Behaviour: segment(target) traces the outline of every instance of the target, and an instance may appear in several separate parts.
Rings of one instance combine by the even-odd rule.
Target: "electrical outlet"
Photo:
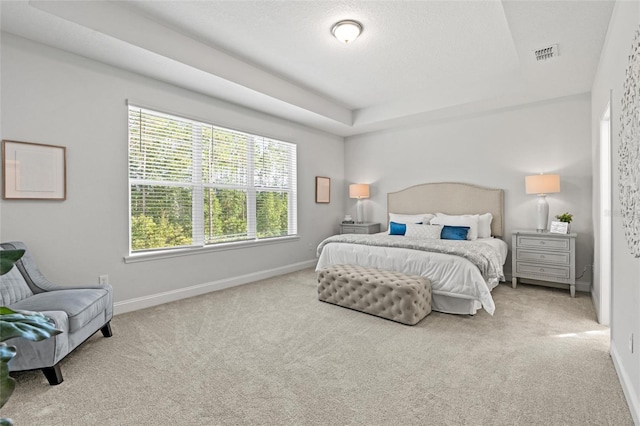
[[[99,283],[102,284],[109,284],[109,279],[108,275],[104,274],[106,275],[100,275],[99,278]]]
[[[629,337],[629,350],[633,355],[634,350],[633,345],[634,336],[632,332]]]

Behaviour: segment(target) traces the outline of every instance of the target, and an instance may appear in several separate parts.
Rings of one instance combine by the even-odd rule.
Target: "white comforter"
[[[488,282],[484,279],[478,268],[470,261],[462,257],[446,254],[394,247],[385,247],[333,242],[324,246],[318,260],[316,271],[337,264],[352,264],[374,268],[399,271],[411,275],[418,275],[428,277],[434,294],[475,300],[479,301],[487,312],[493,316],[495,305],[490,292],[499,283],[495,280]],[[507,245],[504,241],[492,238],[475,240],[487,244],[487,250],[496,250],[503,266],[506,259]]]

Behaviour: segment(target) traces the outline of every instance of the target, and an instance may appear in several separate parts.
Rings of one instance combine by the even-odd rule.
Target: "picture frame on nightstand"
[[[564,222],[552,221],[551,224],[549,232],[552,233],[563,234],[567,234],[569,229],[569,224],[568,222]]]

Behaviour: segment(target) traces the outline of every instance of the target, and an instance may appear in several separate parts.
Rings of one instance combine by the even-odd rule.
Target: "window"
[[[297,234],[296,148],[294,144],[132,106],[129,106],[129,176],[130,198],[130,251],[135,252],[182,247],[200,247],[212,244],[256,240]]]

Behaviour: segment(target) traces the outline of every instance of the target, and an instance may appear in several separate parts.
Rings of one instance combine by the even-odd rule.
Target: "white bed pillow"
[[[488,238],[492,236],[491,227],[493,217],[491,213],[488,213],[479,215],[478,224],[478,238]]]
[[[472,215],[448,215],[440,213],[437,213],[435,217],[429,222],[433,225],[464,226],[468,226],[470,228],[467,236],[467,240],[476,240],[478,237],[478,222],[479,216],[478,214]]]
[[[405,236],[414,238],[423,239],[440,239],[443,225],[416,224],[406,224],[406,229]]]
[[[429,213],[413,214],[414,215],[403,214],[389,213],[390,222],[393,222],[403,224],[416,224],[420,223],[425,224],[429,224],[430,220],[435,216]]]

